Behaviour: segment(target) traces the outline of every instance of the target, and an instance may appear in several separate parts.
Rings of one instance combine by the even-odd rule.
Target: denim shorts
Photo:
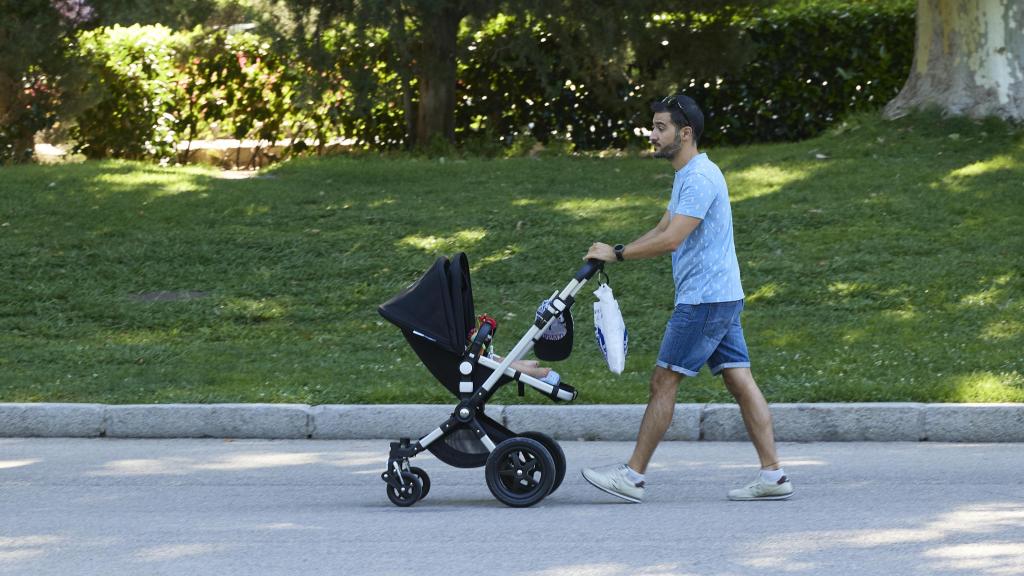
[[[676,306],[667,326],[658,357],[657,365],[687,376],[696,376],[705,362],[710,367],[712,375],[716,375],[726,368],[750,367],[750,360],[740,321],[744,300],[727,302],[707,303],[694,305],[680,304]]]

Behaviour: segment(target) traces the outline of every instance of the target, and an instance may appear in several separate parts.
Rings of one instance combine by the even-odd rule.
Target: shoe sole
[[[734,497],[730,496],[727,498],[731,501],[775,501],[786,500],[793,496],[794,492],[790,492],[789,494],[774,496],[749,497],[745,498],[741,497]]]
[[[599,485],[593,481],[582,471],[581,474],[587,482],[596,488],[608,494],[632,503],[642,503],[642,500],[621,493],[615,492]]]

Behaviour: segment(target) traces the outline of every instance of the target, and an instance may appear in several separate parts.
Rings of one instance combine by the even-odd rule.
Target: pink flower
[[[51,5],[58,13],[63,21],[68,25],[77,25],[88,21],[96,16],[95,10],[84,0],[51,0]]]

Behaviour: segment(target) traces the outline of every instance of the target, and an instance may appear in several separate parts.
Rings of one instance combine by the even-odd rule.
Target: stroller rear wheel
[[[410,506],[423,497],[424,492],[422,483],[420,477],[408,471],[402,471],[401,476],[402,487],[397,488],[388,483],[386,490],[389,500],[396,505],[402,507],[406,507]]]
[[[534,439],[523,437],[512,437],[498,444],[488,457],[485,468],[486,481],[491,492],[498,500],[511,507],[526,507],[531,506],[542,500],[551,490],[555,480],[556,472],[555,464],[550,452],[543,444]]]
[[[567,467],[566,457],[560,445],[550,436],[541,432],[533,431],[518,433],[518,436],[532,439],[538,441],[547,448],[553,459],[555,467],[555,479],[549,494],[554,493],[563,481]]]

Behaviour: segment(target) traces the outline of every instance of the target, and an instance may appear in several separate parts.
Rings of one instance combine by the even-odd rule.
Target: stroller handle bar
[[[574,277],[578,281],[590,280],[597,272],[603,269],[604,265],[604,261],[597,259],[588,259],[586,263],[581,267]]]

